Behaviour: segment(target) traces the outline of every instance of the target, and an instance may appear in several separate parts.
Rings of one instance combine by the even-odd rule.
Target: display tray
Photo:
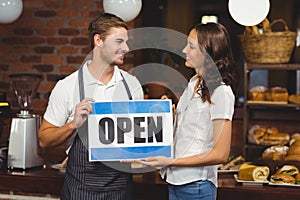
[[[300,184],[280,184],[269,182],[269,185],[274,186],[280,186],[293,187],[300,187]]]
[[[262,186],[263,184],[267,184],[270,182],[266,181],[249,181],[239,180],[237,174],[235,174],[233,175],[235,180],[237,181],[235,182],[242,183],[242,185],[257,186]]]
[[[269,105],[267,104],[272,105],[284,105],[289,103],[286,101],[260,101],[248,100],[247,103],[252,104],[258,104]]]
[[[222,170],[218,169],[218,173],[236,173],[239,171],[237,170]]]

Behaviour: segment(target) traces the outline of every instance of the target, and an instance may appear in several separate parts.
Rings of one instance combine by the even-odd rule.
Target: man
[[[41,147],[55,147],[66,143],[71,145],[68,154],[68,160],[65,179],[63,189],[61,195],[62,200],[78,199],[82,200],[101,199],[110,199],[117,200],[130,199],[131,192],[130,190],[132,182],[131,174],[117,170],[101,162],[88,162],[87,135],[87,119],[92,109],[90,102],[99,101],[122,101],[132,99],[143,99],[143,94],[142,87],[137,79],[117,67],[119,65],[123,64],[124,56],[129,50],[127,44],[128,37],[127,26],[123,20],[112,14],[104,13],[92,20],[88,29],[92,52],[91,59],[87,59],[79,70],[73,73],[57,83],[51,94],[48,105],[39,132],[39,142]]]

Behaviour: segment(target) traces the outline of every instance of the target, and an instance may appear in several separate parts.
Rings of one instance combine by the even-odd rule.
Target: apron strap
[[[75,139],[75,140],[79,138],[80,138],[83,144],[88,148],[88,138],[87,134],[88,128],[88,120],[86,120],[84,124],[80,127],[78,129],[78,133]],[[82,101],[85,97],[84,85],[83,72],[83,65],[79,68],[78,75],[78,81],[79,87],[80,101]]]
[[[79,89],[80,97],[80,101],[82,101],[84,99],[85,95],[84,87],[83,72],[83,67],[82,65],[79,69],[78,73]]]
[[[129,87],[121,71],[120,73],[123,79],[124,80],[122,80],[124,85],[126,89],[127,94],[129,98],[129,100],[132,100],[132,95],[130,91]]]

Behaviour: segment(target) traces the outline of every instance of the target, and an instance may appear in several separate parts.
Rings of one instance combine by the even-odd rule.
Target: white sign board
[[[88,121],[88,129],[89,161],[109,161],[124,160],[141,159],[153,156],[160,156],[173,157],[173,130],[172,107],[171,100],[129,100],[131,101],[113,102],[96,102],[92,103],[93,111],[89,116]]]

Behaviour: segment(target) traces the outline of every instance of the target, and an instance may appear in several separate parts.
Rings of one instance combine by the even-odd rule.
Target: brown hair
[[[92,50],[94,47],[94,35],[96,34],[100,34],[102,39],[105,39],[107,35],[108,35],[111,28],[116,27],[122,27],[128,30],[128,28],[125,22],[120,18],[115,15],[108,13],[104,13],[99,15],[91,21],[88,28],[90,44]]]
[[[213,91],[223,82],[227,85],[233,85],[235,70],[234,66],[234,62],[229,35],[225,27],[218,23],[209,23],[205,24],[199,24],[194,27],[197,33],[198,43],[201,51],[206,55],[204,62],[205,72],[201,78],[203,79],[202,92],[201,98],[203,102],[207,101],[211,103],[210,97]],[[216,67],[219,73],[216,73],[215,69]]]

